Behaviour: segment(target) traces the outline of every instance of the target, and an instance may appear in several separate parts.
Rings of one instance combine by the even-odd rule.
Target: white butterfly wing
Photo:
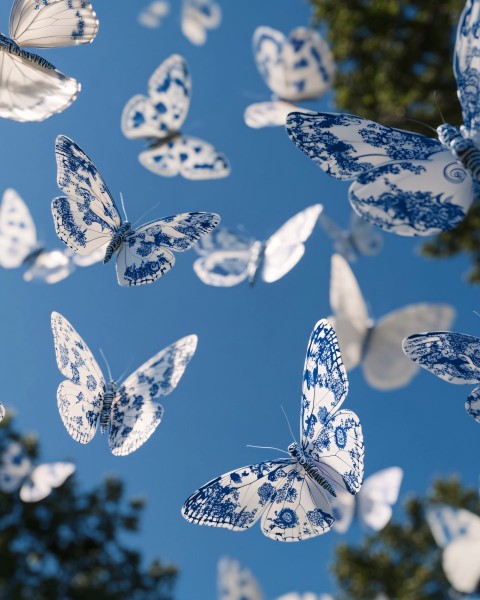
[[[333,254],[331,260],[330,297],[330,304],[334,314],[335,329],[342,354],[342,360],[347,371],[358,365],[361,361],[364,343],[371,325],[366,305],[358,283],[347,261],[339,254]]]
[[[37,242],[36,229],[28,207],[15,190],[9,188],[4,192],[0,209],[0,265],[5,268],[13,268],[21,266],[26,257],[36,248]]]
[[[6,413],[6,410],[3,404],[0,401],[0,422],[3,421],[4,418]]]
[[[362,524],[374,531],[379,531],[385,527],[390,520],[392,515],[392,507],[397,501],[403,476],[403,470],[398,467],[392,467],[380,471],[372,475],[365,480],[357,497],[357,506],[358,518]]]
[[[371,224],[354,212],[352,212],[350,227],[350,238],[354,246],[358,252],[366,256],[373,256],[379,253],[383,244],[383,239],[381,233]]]
[[[81,443],[88,443],[94,436],[102,406],[102,400],[106,387],[104,378],[99,367],[87,345],[67,320],[60,313],[53,312],[51,319],[57,365],[62,374],[68,379],[60,384],[57,393],[58,408],[63,422],[70,436]]]
[[[323,209],[322,204],[317,204],[307,208],[293,216],[277,231],[267,240],[264,254],[262,272],[262,279],[268,283],[276,281],[282,277],[292,269],[299,261],[302,257],[305,251],[304,243],[310,236],[314,228]]]
[[[198,138],[179,134],[164,141],[159,142],[142,151],[139,155],[139,161],[145,168],[160,176],[171,177],[179,175],[192,180],[203,180],[223,178],[230,174],[230,168],[227,158],[222,154],[211,144]]]
[[[33,263],[29,265],[23,276],[24,280],[28,282],[33,281],[37,281],[49,284],[54,284],[59,282],[66,278],[74,271],[75,267],[73,263],[65,253],[64,251],[56,250],[51,251],[43,251],[34,259]]]
[[[255,103],[248,106],[244,112],[244,120],[247,126],[256,129],[266,127],[271,127],[285,125],[288,114],[300,110],[295,105],[282,101],[279,100],[275,101]]]
[[[332,513],[335,520],[333,526],[333,527],[337,533],[342,534],[348,530],[352,522],[355,515],[356,497],[340,488],[335,489],[337,496],[331,499]]]
[[[427,510],[426,517],[428,523],[435,541],[439,547],[444,548],[455,540],[461,538],[480,538],[480,517],[477,515],[465,509],[439,504],[431,507]]]
[[[11,493],[19,488],[23,480],[27,477],[31,470],[31,462],[23,447],[17,442],[10,442],[6,447],[2,454],[0,464],[0,491],[7,493]]]
[[[252,255],[251,250],[217,250],[199,258],[193,264],[194,271],[203,283],[218,287],[233,287],[248,278]]]
[[[247,568],[241,566],[239,562],[226,557],[219,559],[218,566],[218,600],[263,600],[263,596],[257,582],[251,573]]]
[[[413,332],[420,330],[443,329],[450,327],[455,315],[454,308],[448,305],[421,303],[408,306],[390,313],[378,321],[372,331],[368,340],[362,365],[366,380],[373,387],[380,390],[386,390],[395,389],[407,385],[418,371],[418,366],[406,357],[402,350],[402,342],[405,337]]]
[[[100,248],[87,255],[82,255],[73,253],[70,249],[65,249],[66,256],[73,262],[76,267],[88,267],[99,262],[103,261],[105,254],[104,249]]]
[[[39,2],[38,0],[14,0],[10,17],[10,37],[20,46],[43,48],[51,48],[78,45],[93,41],[99,26],[98,20],[91,4],[85,0],[51,0]]]
[[[119,389],[112,405],[109,438],[109,445],[113,455],[127,455],[134,451],[146,442],[160,423],[163,415],[163,408],[155,401],[160,397],[169,395],[176,387],[195,352],[197,344],[197,336],[191,335],[179,340],[158,353],[129,376]]]
[[[444,549],[442,557],[442,566],[445,574],[449,582],[456,590],[465,594],[477,592],[480,585],[480,537],[473,538],[467,537],[463,537],[453,541]]]
[[[54,488],[61,486],[71,474],[75,472],[76,468],[75,464],[63,462],[41,464],[33,469],[30,475],[20,489],[20,497],[23,502],[36,502],[41,500],[48,496]]]
[[[248,251],[251,247],[255,240],[237,231],[233,231],[224,227],[217,227],[210,233],[201,237],[198,242],[194,247],[195,251],[202,256],[208,255],[212,252],[220,250],[237,251]]]
[[[163,20],[168,14],[170,10],[170,4],[165,0],[155,0],[142,9],[138,16],[139,23],[144,26],[150,28],[156,28],[160,26]]]
[[[185,37],[194,45],[202,45],[206,43],[208,30],[215,29],[221,24],[222,14],[220,5],[212,0],[183,0],[181,20],[181,30]]]

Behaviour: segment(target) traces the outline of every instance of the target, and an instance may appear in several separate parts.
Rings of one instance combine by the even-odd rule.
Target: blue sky
[[[148,500],[141,531],[135,540],[149,560],[155,556],[175,563],[181,572],[176,591],[177,600],[216,598],[216,567],[219,556],[230,555],[254,571],[268,599],[290,591],[335,592],[328,570],[338,541],[359,542],[363,533],[355,526],[342,539],[333,532],[299,544],[278,544],[264,537],[258,527],[243,533],[191,525],[180,516],[180,507],[187,496],[206,481],[233,468],[277,456],[274,451],[246,448],[246,444],[272,445],[284,448],[292,441],[280,405],[284,407],[296,434],[298,427],[303,363],[309,334],[317,320],[330,314],[328,296],[331,243],[319,227],[310,238],[304,260],[278,283],[220,289],[204,286],[193,273],[194,251],[178,256],[175,268],[155,284],[127,290],[117,285],[113,263],[80,270],[56,286],[26,284],[17,270],[0,272],[2,295],[0,359],[2,366],[2,403],[16,410],[19,429],[38,432],[44,460],[74,460],[81,484],[92,487],[112,471],[124,478],[129,496],[144,495]],[[36,125],[1,120],[2,158],[1,185],[15,188],[29,205],[42,240],[49,246],[61,244],[54,231],[49,202],[57,195],[54,138],[61,133],[75,140],[94,161],[117,200],[122,191],[131,222],[158,203],[148,219],[190,210],[210,210],[220,213],[224,225],[242,224],[251,235],[265,239],[289,217],[310,204],[323,202],[326,214],[346,226],[350,212],[346,184],[330,179],[291,144],[283,128],[252,130],[243,125],[243,110],[249,103],[268,99],[269,93],[256,70],[251,52],[251,38],[255,27],[266,24],[286,32],[310,21],[310,5],[301,0],[248,0],[222,3],[223,22],[203,47],[192,46],[180,32],[177,6],[160,29],[149,30],[138,25],[137,14],[148,1],[114,3],[98,0],[94,4],[101,23],[97,39],[89,46],[42,52],[58,69],[82,82],[82,94],[68,110]],[[50,323],[52,309],[65,314],[95,353],[102,347],[116,376],[133,369],[166,345],[192,332],[199,336],[198,350],[177,389],[164,402],[165,420],[144,447],[127,457],[113,457],[100,433],[87,447],[72,441],[61,423],[56,404],[56,389],[62,377],[56,367]],[[406,470],[401,497],[413,492],[424,493],[434,476],[459,473],[466,484],[478,485],[479,426],[463,410],[470,386],[451,386],[422,371],[407,388],[387,393],[368,388],[359,369],[350,373],[350,393],[345,405],[361,417],[365,441],[366,475],[395,464]],[[231,159],[232,176],[212,183],[160,178],[143,169],[136,159],[144,144],[124,139],[119,127],[123,104],[135,93],[145,93],[149,74],[173,52],[186,57],[193,79],[192,103],[183,131],[212,142]],[[464,283],[467,260],[428,261],[418,256],[419,240],[386,235],[382,254],[356,262],[354,269],[374,318],[409,303],[424,301],[453,303],[458,313],[453,329],[474,335],[480,330],[478,289]],[[308,105],[321,110],[335,110],[330,96]],[[0,7],[1,31],[7,29],[9,7]]]

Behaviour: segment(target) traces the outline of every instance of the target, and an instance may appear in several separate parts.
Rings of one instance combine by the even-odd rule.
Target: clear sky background
[[[74,460],[82,486],[95,486],[106,474],[116,473],[125,481],[128,496],[145,495],[148,500],[141,531],[134,541],[148,560],[156,556],[179,566],[177,600],[216,599],[216,563],[223,554],[237,559],[255,573],[268,600],[290,591],[336,592],[328,571],[338,541],[359,542],[363,533],[356,525],[342,538],[332,532],[308,541],[286,545],[264,538],[258,526],[244,533],[192,525],[180,516],[181,503],[200,485],[226,471],[278,455],[273,451],[246,448],[246,444],[273,445],[284,449],[292,441],[280,405],[284,406],[296,434],[298,430],[303,363],[309,334],[317,320],[330,314],[328,297],[331,243],[319,227],[309,240],[304,260],[279,283],[219,289],[203,285],[191,269],[196,252],[178,255],[176,268],[152,285],[127,290],[117,284],[113,263],[80,270],[64,282],[51,286],[24,283],[20,271],[0,271],[2,295],[0,355],[3,403],[17,411],[16,424],[23,432],[38,431],[43,460]],[[251,36],[258,25],[269,25],[285,32],[310,22],[310,4],[300,0],[247,0],[223,3],[223,23],[203,47],[194,47],[180,33],[178,0],[172,0],[172,12],[160,29],[148,30],[138,24],[137,15],[149,0],[93,2],[101,23],[97,38],[90,46],[40,52],[60,70],[82,82],[82,93],[68,110],[37,125],[0,120],[1,152],[0,187],[15,187],[28,204],[37,224],[40,239],[50,246],[58,246],[50,210],[51,199],[58,194],[53,139],[63,133],[77,142],[96,164],[117,201],[121,191],[132,223],[158,202],[147,220],[193,209],[219,212],[226,227],[240,224],[258,239],[269,237],[289,216],[311,204],[323,202],[326,214],[345,226],[349,220],[348,185],[329,178],[290,142],[283,128],[256,130],[245,127],[242,114],[248,103],[269,99],[269,92],[257,72],[251,52]],[[98,348],[104,349],[115,377],[131,371],[166,345],[192,332],[199,336],[198,350],[176,390],[164,402],[165,420],[144,447],[127,457],[113,457],[100,433],[87,447],[69,438],[57,411],[56,390],[62,377],[56,367],[50,323],[52,309],[65,314],[99,358]],[[350,374],[350,393],[345,405],[359,414],[364,429],[366,475],[395,464],[406,470],[400,497],[426,491],[433,477],[459,472],[465,484],[479,485],[480,426],[462,408],[471,387],[449,385],[422,371],[406,389],[385,393],[368,388],[359,369]],[[193,98],[183,131],[212,142],[231,159],[231,177],[210,183],[161,178],[145,170],[136,158],[144,143],[124,139],[119,127],[123,106],[134,93],[145,93],[149,76],[173,52],[186,57],[193,79]],[[419,240],[385,234],[384,250],[376,258],[362,258],[353,266],[374,318],[409,303],[424,301],[453,303],[458,313],[453,329],[478,336],[480,329],[479,289],[464,283],[467,260],[428,261],[418,256]],[[322,110],[335,110],[330,95],[308,106]],[[5,2],[0,9],[1,30],[7,31],[9,7]]]

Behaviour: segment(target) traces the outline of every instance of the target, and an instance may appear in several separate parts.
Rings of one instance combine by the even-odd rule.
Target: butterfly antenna
[[[411,118],[407,118],[404,120],[409,121],[415,123],[427,128],[436,133],[437,133],[436,129],[429,125],[421,121]]]
[[[123,195],[120,191],[120,196],[122,209],[125,217],[125,220],[128,221],[128,217],[126,212],[124,202]]]
[[[117,380],[117,382],[121,382],[123,379],[126,373],[130,368],[133,361],[135,357],[135,354],[133,354],[127,365],[127,366],[123,372]]]
[[[287,451],[279,449],[279,448],[268,446],[263,446],[253,445],[247,444],[246,446],[250,448],[266,449],[270,449],[275,450],[282,453],[289,455],[289,454]]]
[[[439,104],[437,100],[437,90],[435,90],[433,94],[433,97],[434,101],[443,123],[445,123],[445,120],[441,110]]]
[[[288,427],[291,435],[294,442],[296,442],[295,437],[292,430],[288,417],[283,407],[283,405],[281,405],[281,410],[282,410],[287,422]]]
[[[109,378],[110,381],[113,381],[113,379],[110,368],[109,364],[104,353],[102,349],[100,347],[99,351],[106,365]]]
[[[152,211],[159,206],[160,202],[157,202],[157,203],[145,212],[137,219],[133,225],[133,228],[148,214]]]

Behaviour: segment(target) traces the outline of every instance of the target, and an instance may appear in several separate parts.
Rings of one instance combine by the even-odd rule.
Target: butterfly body
[[[462,135],[462,130],[449,124],[442,124],[437,129],[440,142],[445,146],[449,148],[455,157],[461,162],[464,167],[477,182],[480,182],[480,150],[474,142],[469,138]]]
[[[105,252],[104,264],[108,263],[111,259],[113,255],[125,242],[131,229],[131,224],[127,221],[122,223],[122,224],[114,234],[112,240],[109,244]]]
[[[34,53],[28,52],[24,50],[12,39],[5,35],[0,33],[0,50],[14,55],[18,57],[23,58],[33,63],[38,65],[43,68],[51,70],[55,70],[55,66],[44,58]]]
[[[267,244],[264,242],[257,241],[252,244],[251,251],[251,258],[247,268],[248,274],[248,280],[251,287],[253,287],[262,269],[265,257],[265,253]]]
[[[101,428],[101,433],[104,434],[108,427],[110,421],[112,405],[113,400],[115,397],[117,392],[118,386],[115,381],[111,381],[105,384],[105,391],[102,400],[102,406],[99,419]]]
[[[288,446],[288,451],[291,455],[305,471],[307,475],[315,481],[322,487],[328,491],[334,497],[337,495],[332,486],[324,476],[319,468],[318,463],[308,456],[305,453],[296,441]]]

